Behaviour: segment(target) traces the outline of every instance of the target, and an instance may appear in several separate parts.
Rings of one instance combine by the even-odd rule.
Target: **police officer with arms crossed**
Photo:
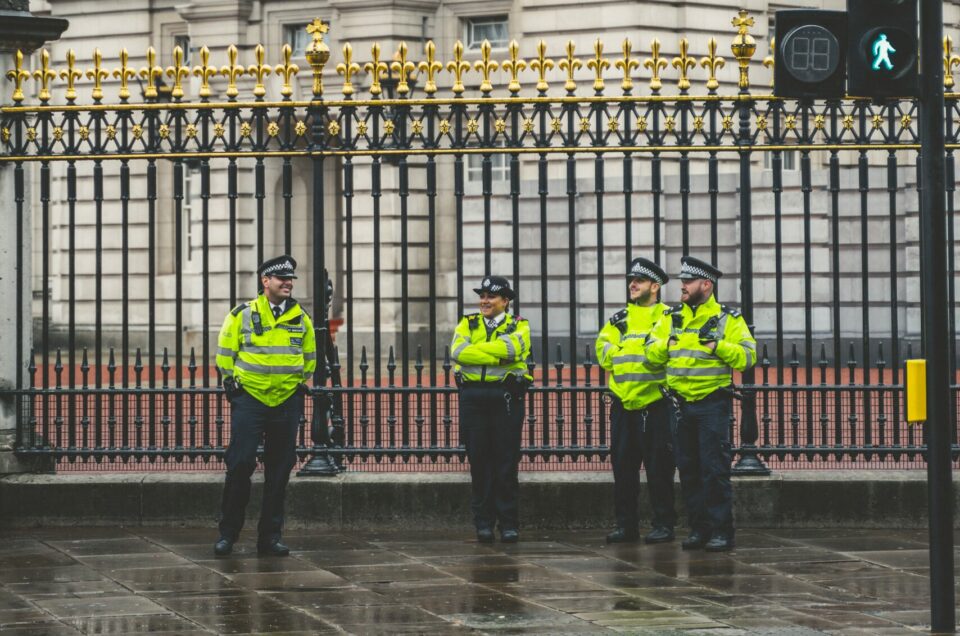
[[[647,336],[669,308],[658,300],[659,291],[669,280],[667,275],[656,263],[644,258],[635,258],[627,274],[629,298],[627,307],[617,312],[601,330],[596,341],[597,358],[601,367],[610,372],[609,388],[613,395],[611,407],[611,457],[614,475],[614,492],[616,527],[606,538],[609,543],[632,542],[639,538],[638,517],[639,474],[641,464],[645,467],[652,510],[652,530],[644,539],[647,544],[673,541],[676,516],[674,505],[674,464],[671,427],[672,412],[660,389],[666,378],[664,366],[651,364],[645,356],[645,344]]]
[[[524,396],[528,382],[532,380],[526,362],[530,352],[530,335],[528,321],[508,313],[510,301],[516,297],[506,278],[488,275],[474,291],[479,295],[479,312],[465,315],[456,328],[451,346],[459,392],[460,432],[470,465],[472,484],[471,506],[478,542],[487,543],[494,541],[494,528],[498,523],[503,543],[515,543],[518,539],[519,518],[517,502],[521,433],[524,416]]]
[[[296,262],[292,257],[284,255],[264,262],[258,269],[261,291],[257,298],[236,307],[227,316],[220,331],[216,362],[224,378],[223,384],[231,405],[231,439],[225,455],[226,475],[219,528],[220,536],[213,549],[217,556],[229,555],[241,531],[251,488],[251,476],[255,469],[258,445],[263,441],[264,485],[257,545],[258,555],[287,556],[290,550],[281,542],[285,491],[290,472],[296,462],[296,445],[305,396],[309,391],[304,383],[316,369],[316,349],[313,325],[309,316],[292,296]]]
[[[714,296],[714,286],[722,273],[713,265],[689,256],[681,258],[681,304],[674,306],[661,319],[648,342],[646,352],[650,362],[667,365],[667,385],[678,412],[676,459],[691,530],[690,535],[681,543],[684,550],[704,548],[713,552],[732,550],[735,546],[732,507],[730,422],[732,406],[732,371],[745,371],[756,363],[756,342],[739,311],[718,303]]]

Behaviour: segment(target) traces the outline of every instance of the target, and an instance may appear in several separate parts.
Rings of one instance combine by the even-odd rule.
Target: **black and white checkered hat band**
[[[661,277],[652,270],[637,262],[632,268],[630,272],[631,277],[644,277],[662,285],[663,281]]]
[[[286,271],[292,273],[294,269],[293,265],[289,260],[269,266],[262,271],[262,275],[270,275],[278,271]]]
[[[686,263],[682,263],[680,278],[698,278],[710,280],[715,283],[717,278],[712,274],[698,267]]]

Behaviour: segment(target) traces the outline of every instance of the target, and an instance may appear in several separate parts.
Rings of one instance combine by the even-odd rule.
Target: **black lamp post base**
[[[331,476],[335,476],[340,473],[340,469],[330,455],[324,451],[319,451],[297,472],[297,476],[318,476],[322,477]]]
[[[766,476],[771,474],[771,470],[760,459],[753,450],[744,450],[737,463],[732,467],[732,474],[737,475],[743,475]]]

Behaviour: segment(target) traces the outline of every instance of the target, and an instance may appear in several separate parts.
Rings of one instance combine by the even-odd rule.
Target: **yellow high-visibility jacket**
[[[695,311],[685,304],[676,305],[666,313],[655,327],[647,343],[646,354],[651,363],[666,364],[667,386],[688,401],[697,401],[719,389],[732,385],[732,370],[743,371],[756,364],[756,342],[739,311],[719,304],[712,295],[708,301],[697,307]],[[712,317],[717,317],[716,336],[716,349],[712,351],[701,343],[699,332]],[[675,328],[672,320],[676,313],[682,316],[682,326]],[[672,336],[677,339],[676,344],[667,344]]]
[[[651,363],[646,356],[646,339],[669,307],[661,302],[648,307],[643,307],[631,304],[611,317],[601,330],[596,341],[596,356],[601,367],[611,373],[608,387],[621,401],[627,410],[640,410],[663,398],[659,387],[667,380],[664,365]]]
[[[488,335],[483,316],[478,313],[465,315],[456,327],[450,349],[452,358],[455,362],[455,371],[459,373],[463,381],[472,382],[501,382],[509,375],[514,375],[531,380],[526,363],[530,353],[530,332],[528,322],[522,318],[507,314],[494,331]]]
[[[296,301],[288,299],[284,313],[274,320],[268,299],[262,294],[255,299],[234,308],[226,317],[220,332],[216,362],[224,378],[232,377],[253,397],[268,406],[277,406],[289,398],[315,371],[317,362],[315,335],[311,319]]]

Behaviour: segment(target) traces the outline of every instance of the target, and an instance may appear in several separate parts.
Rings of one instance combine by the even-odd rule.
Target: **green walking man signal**
[[[893,70],[893,64],[890,59],[890,53],[895,53],[896,51],[888,40],[886,33],[880,33],[874,42],[872,48],[874,59],[872,68],[879,71],[881,64],[888,70]]]

